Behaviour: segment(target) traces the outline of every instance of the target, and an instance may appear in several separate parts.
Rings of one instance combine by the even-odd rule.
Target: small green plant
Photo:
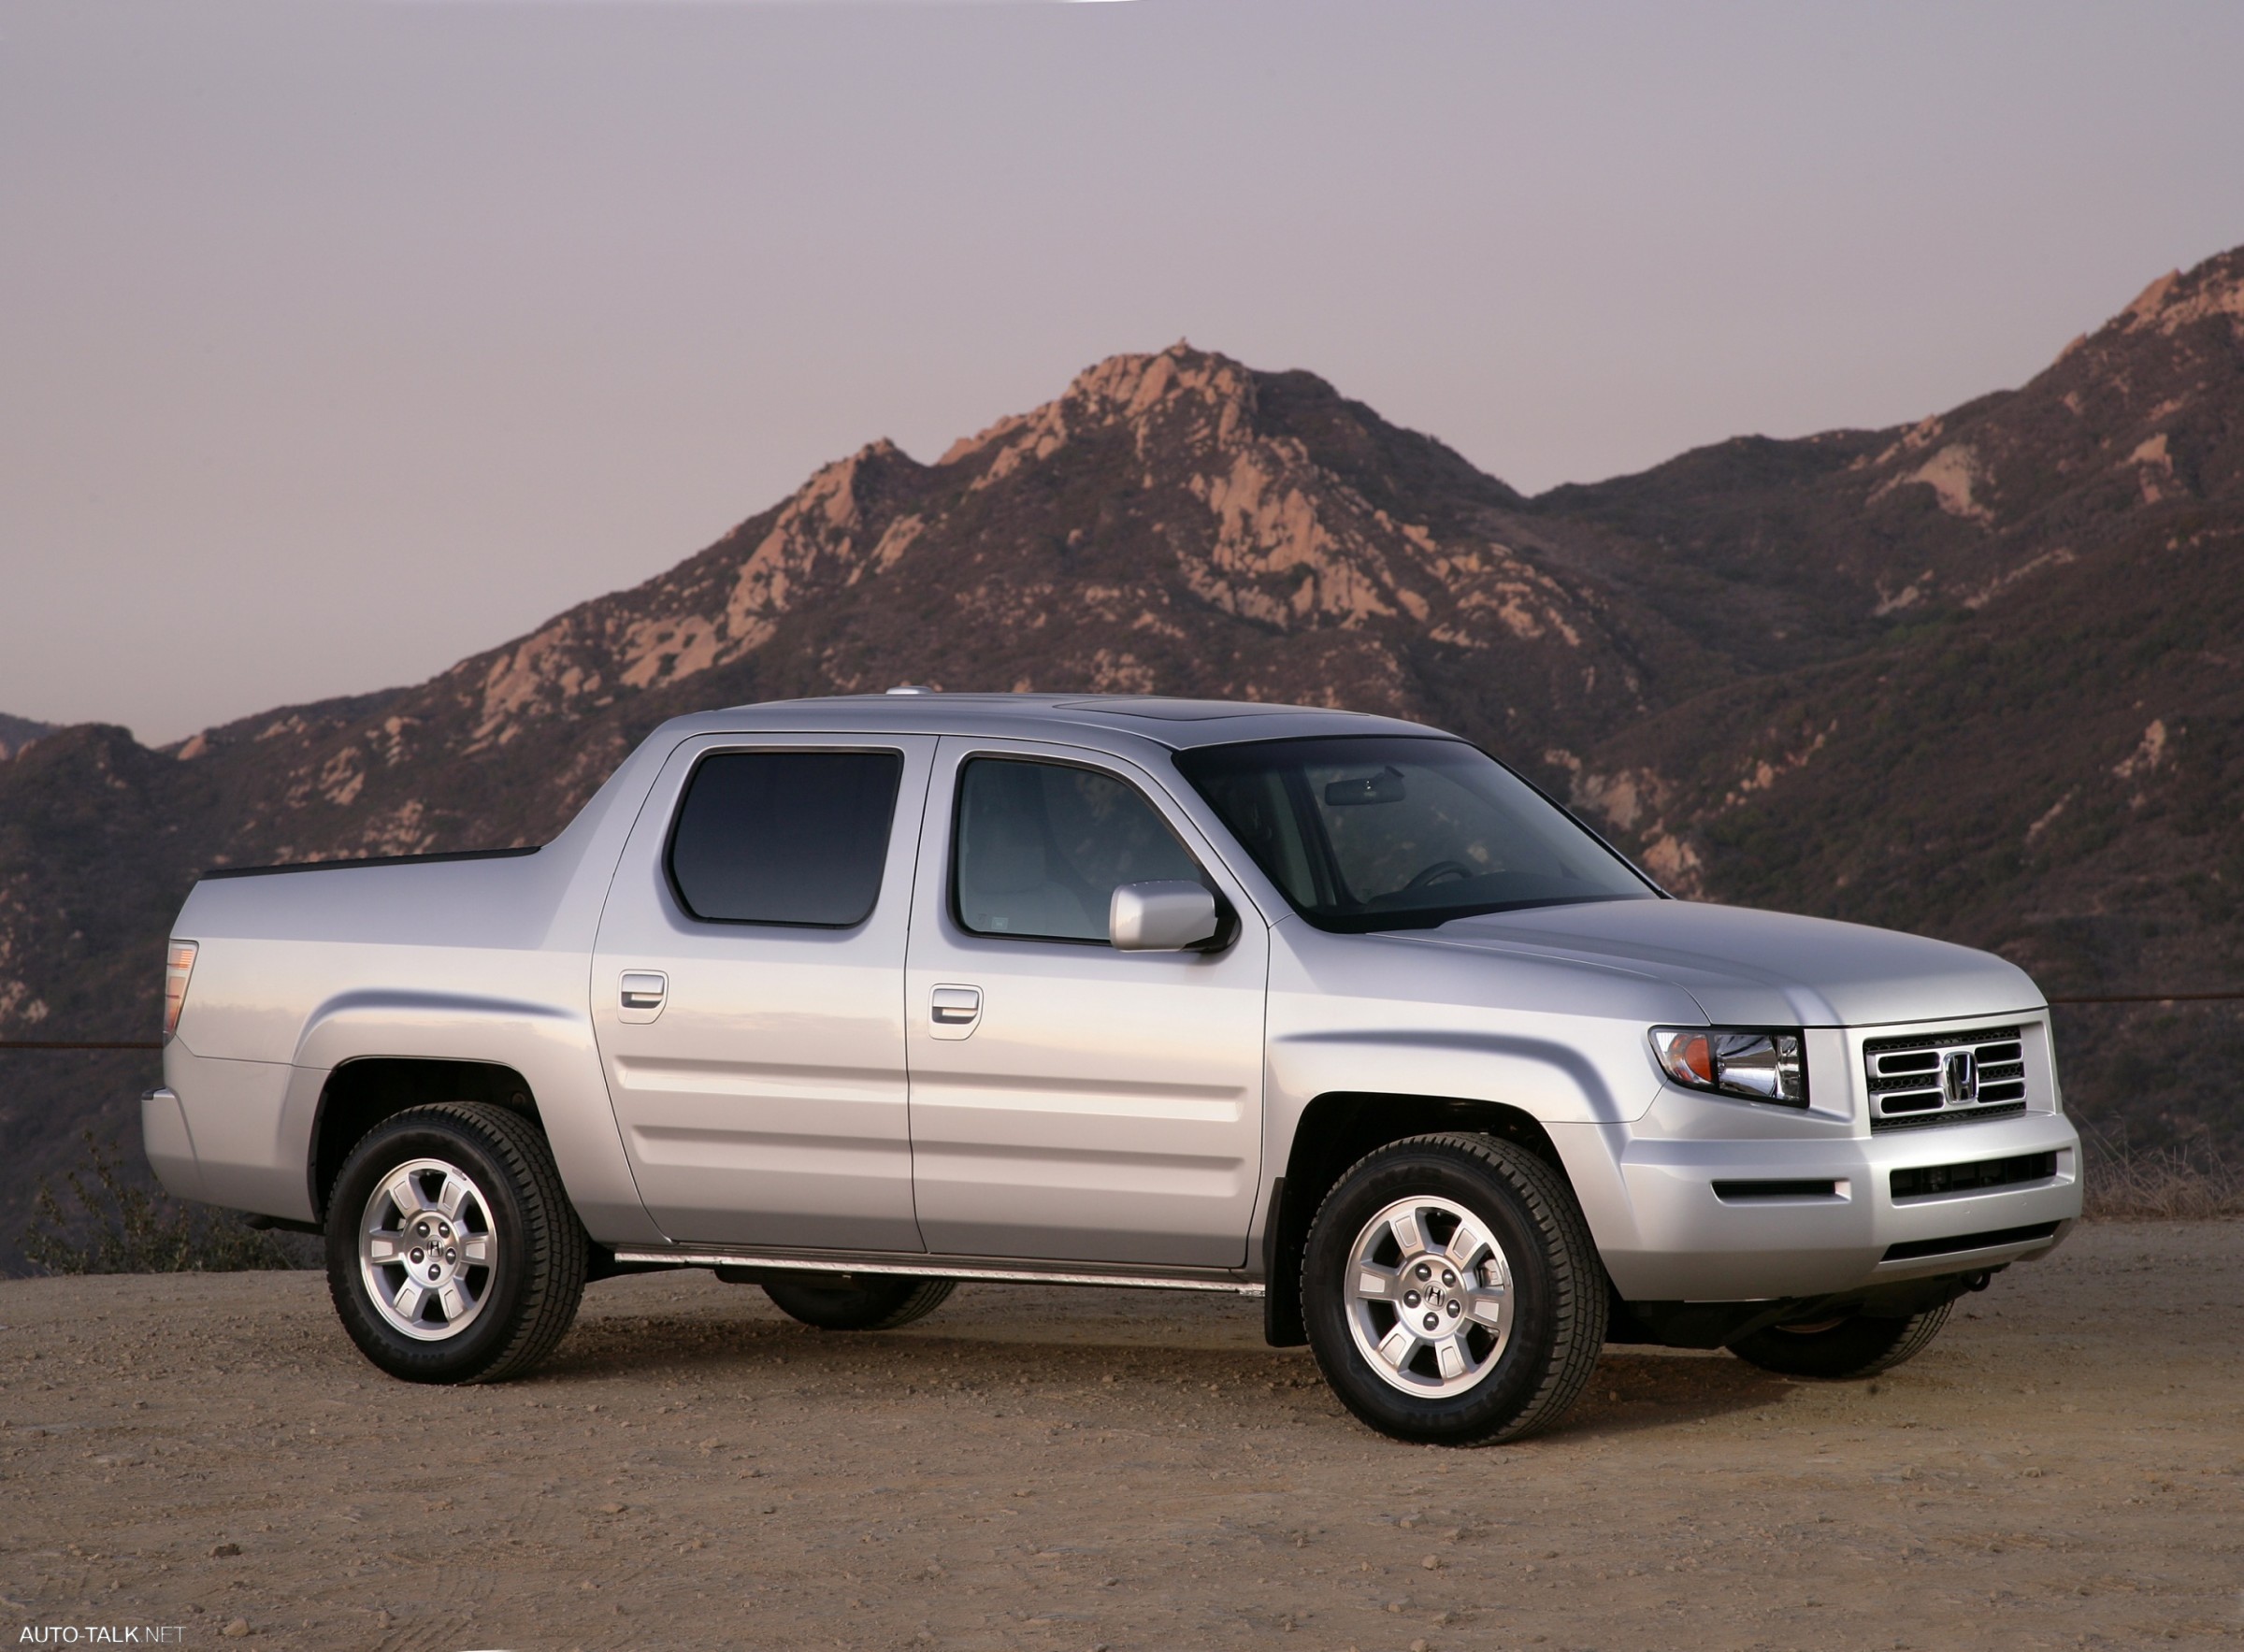
[[[131,1184],[121,1173],[117,1157],[88,1130],[80,1132],[89,1162],[63,1177],[71,1210],[51,1185],[43,1185],[36,1197],[34,1220],[22,1241],[25,1257],[52,1274],[283,1270],[311,1265],[303,1243],[289,1243],[281,1235],[248,1228],[229,1213],[177,1201]]]

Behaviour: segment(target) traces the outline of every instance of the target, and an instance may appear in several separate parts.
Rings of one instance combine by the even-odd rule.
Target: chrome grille
[[[2026,1091],[2021,1028],[2012,1026],[1869,1040],[1863,1047],[1874,1131],[1950,1123],[2023,1112]]]

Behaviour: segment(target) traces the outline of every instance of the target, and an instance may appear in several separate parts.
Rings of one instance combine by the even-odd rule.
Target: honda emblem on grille
[[[1942,1092],[1947,1102],[1952,1104],[1976,1102],[1978,1099],[1978,1078],[1974,1052],[1968,1050],[1955,1050],[1947,1055],[1941,1070]]]

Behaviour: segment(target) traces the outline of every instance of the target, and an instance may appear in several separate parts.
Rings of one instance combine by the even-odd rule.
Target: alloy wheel
[[[374,1307],[395,1330],[422,1342],[442,1342],[462,1334],[482,1313],[491,1298],[500,1246],[484,1193],[466,1171],[439,1158],[420,1157],[400,1164],[380,1182],[367,1203],[359,1229],[358,1252],[361,1273]]]
[[[1345,1304],[1350,1334],[1374,1372],[1388,1386],[1416,1398],[1436,1399],[1458,1395],[1476,1386],[1494,1369],[1511,1335],[1510,1271],[1501,1248],[1468,1210],[1446,1199],[1428,1196],[1400,1199],[1378,1212],[1359,1231],[1351,1248]]]

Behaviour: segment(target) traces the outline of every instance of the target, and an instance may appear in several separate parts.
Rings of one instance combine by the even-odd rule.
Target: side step
[[[1219,1276],[1062,1271],[968,1261],[894,1257],[876,1255],[844,1258],[829,1257],[812,1257],[750,1250],[623,1249],[614,1252],[618,1263],[668,1265],[681,1267],[747,1267],[791,1272],[874,1273],[983,1281],[1092,1286],[1219,1292],[1258,1299],[1265,1293],[1265,1285]]]

